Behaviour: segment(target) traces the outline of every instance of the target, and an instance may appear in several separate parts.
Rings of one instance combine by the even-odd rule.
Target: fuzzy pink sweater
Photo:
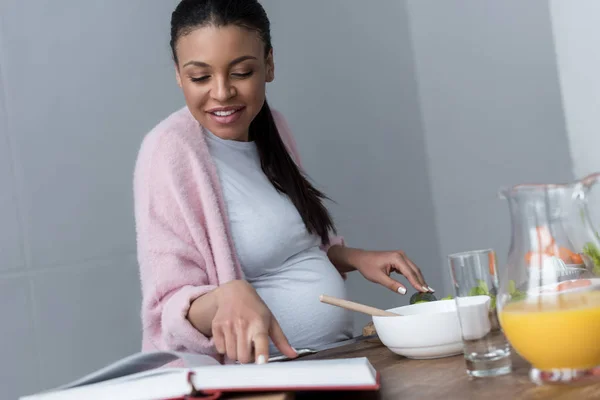
[[[200,296],[231,280],[243,279],[243,274],[230,236],[226,210],[216,169],[205,141],[204,130],[186,107],[174,113],[156,126],[143,140],[136,164],[134,176],[134,191],[138,260],[140,268],[142,300],[143,351],[172,350],[216,355],[212,339],[207,338],[194,328],[186,318],[191,302]],[[272,110],[280,134],[292,157],[301,166],[295,142],[288,126],[281,114]],[[331,244],[343,244],[343,238],[331,237]]]

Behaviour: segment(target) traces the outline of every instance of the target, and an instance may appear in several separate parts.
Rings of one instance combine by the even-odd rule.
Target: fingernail
[[[422,286],[422,288],[425,292],[429,292],[430,290],[430,288],[426,286]]]
[[[398,293],[402,295],[406,294],[407,290],[407,289],[403,287],[399,287],[397,290]]]
[[[428,286],[429,291],[433,292],[432,293],[436,291],[432,288],[430,286],[429,288]]]
[[[291,347],[294,351],[297,355],[298,354],[298,350],[294,347]]]
[[[256,363],[260,365],[260,364],[264,364],[266,363],[266,359],[264,355],[259,355],[257,359],[257,362]]]

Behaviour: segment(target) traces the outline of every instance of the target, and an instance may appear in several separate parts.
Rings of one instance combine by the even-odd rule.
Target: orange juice
[[[563,368],[568,369],[586,369],[600,365],[600,291],[589,291],[546,295],[507,304],[499,315],[502,328],[510,343],[516,351],[536,368],[543,370],[547,370]]]

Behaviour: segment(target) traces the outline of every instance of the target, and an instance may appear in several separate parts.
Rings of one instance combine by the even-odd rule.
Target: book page
[[[218,390],[271,389],[300,388],[335,387],[342,387],[350,389],[354,387],[374,387],[378,385],[377,378],[377,372],[365,357],[358,358],[325,360],[304,360],[290,361],[283,363],[271,363],[260,365],[252,364],[238,365],[223,365],[218,368],[204,367],[193,368],[192,382],[197,390]]]
[[[185,368],[190,368],[213,365],[220,365],[220,363],[210,356],[190,353],[163,351],[156,352],[138,353],[122,359],[75,381],[54,389],[55,390],[62,390],[105,381],[159,368],[170,362],[177,360],[183,360]]]
[[[83,385],[69,389],[46,392],[20,398],[20,400],[133,400],[150,400],[181,399],[192,394],[193,389],[187,377],[187,372],[183,369],[164,368],[157,371],[147,371],[136,374],[131,377],[123,377],[108,381],[87,385]]]
[[[31,396],[22,397],[21,400],[106,400],[163,400],[167,398],[179,398],[193,393],[195,389],[201,391],[241,392],[239,391],[281,391],[288,392],[298,390],[377,390],[379,387],[378,374],[366,358],[327,360],[291,361],[283,363],[232,365],[221,365],[208,356],[211,361],[176,353],[158,352],[156,353],[141,353],[127,358],[61,388]],[[152,368],[173,360],[185,358],[192,363],[207,363],[202,366],[191,368]],[[141,369],[147,370],[130,374]]]

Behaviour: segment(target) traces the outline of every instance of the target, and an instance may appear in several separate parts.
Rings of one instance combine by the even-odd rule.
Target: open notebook
[[[100,399],[123,400],[172,400],[208,396],[212,399],[218,398],[220,393],[229,392],[311,391],[342,390],[379,390],[379,375],[366,358],[337,359],[333,360],[296,360],[283,363],[222,365],[209,356],[176,352],[149,352],[132,355],[71,383],[52,390],[29,396],[21,397],[21,400],[91,400]],[[161,366],[178,359],[183,360],[185,368],[170,368]]]

